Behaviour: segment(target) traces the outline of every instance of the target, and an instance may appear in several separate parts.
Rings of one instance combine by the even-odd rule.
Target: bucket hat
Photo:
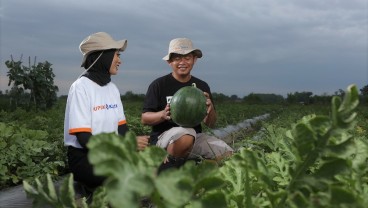
[[[197,57],[200,58],[202,57],[202,53],[200,49],[196,49],[194,48],[191,40],[187,38],[177,38],[170,41],[168,53],[163,59],[164,60],[168,61],[170,58],[170,56],[172,53],[185,55],[186,54],[193,52],[194,52]]]
[[[93,53],[92,52],[105,50],[112,49],[119,49],[120,51],[124,51],[127,46],[127,40],[124,40],[126,39],[115,41],[110,35],[105,32],[97,32],[85,38],[81,43],[79,47],[80,50],[83,55],[83,59],[82,62],[81,67],[84,67],[87,58],[89,54]]]

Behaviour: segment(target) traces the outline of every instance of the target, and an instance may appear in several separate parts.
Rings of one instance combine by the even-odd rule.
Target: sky
[[[103,31],[109,33],[115,40],[128,39],[128,47],[121,55],[123,63],[119,68],[119,74],[111,78],[118,87],[121,94],[131,91],[137,94],[145,94],[148,86],[153,80],[171,72],[169,65],[161,59],[167,54],[170,40],[181,37],[191,38],[195,47],[202,51],[203,57],[196,62],[191,74],[205,81],[210,85],[212,92],[221,93],[229,96],[236,95],[241,98],[251,93],[271,93],[285,96],[289,93],[310,91],[315,95],[333,94],[340,89],[345,90],[349,84],[354,84],[360,89],[368,84],[368,0],[187,0],[183,1],[169,0],[99,0],[0,0],[0,90],[4,91],[8,88],[7,69],[4,63],[12,57],[16,61],[22,60],[24,65],[28,67],[28,58],[36,59],[36,63],[47,61],[51,63],[55,75],[54,82],[59,88],[58,95],[67,95],[70,86],[84,70],[80,67],[82,56],[79,50],[79,45],[84,38],[93,33]]]

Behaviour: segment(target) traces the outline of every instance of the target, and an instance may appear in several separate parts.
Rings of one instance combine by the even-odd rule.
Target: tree
[[[18,61],[14,61],[11,55],[11,60],[7,60],[5,63],[9,70],[7,74],[9,78],[8,86],[12,86],[11,100],[15,100],[16,106],[21,103],[19,101],[25,98],[29,93],[29,97],[26,103],[23,103],[28,107],[34,106],[37,109],[46,109],[52,107],[56,103],[57,99],[57,95],[58,87],[54,85],[54,78],[55,76],[52,70],[50,63],[46,61],[43,63],[38,63],[36,66],[36,56],[33,65],[31,66],[30,56],[29,59],[29,67],[22,65],[22,58]]]
[[[230,98],[232,101],[235,101],[239,99],[237,95],[231,95]]]
[[[261,98],[257,95],[253,93],[250,93],[249,95],[243,98],[243,99],[246,103],[253,104],[258,104],[262,102]]]
[[[360,88],[361,96],[362,103],[365,102],[363,103],[368,103],[368,85],[364,86],[361,90]]]
[[[229,97],[222,93],[218,93],[214,92],[212,94],[213,99],[218,102],[226,101],[229,100]]]
[[[312,98],[312,102],[315,104],[330,104],[331,102],[331,100],[333,96],[326,93],[321,94],[323,95],[314,95]]]
[[[128,91],[124,94],[126,95],[121,96],[122,101],[123,100],[138,101],[143,101],[145,96],[144,94],[135,94],[131,91]]]
[[[364,86],[361,90],[360,88],[361,95],[366,96],[368,96],[368,85]]]
[[[337,89],[339,90],[334,92],[336,93],[333,93],[337,96],[341,96],[339,97],[343,98],[345,94],[345,91],[341,89]]]
[[[280,95],[264,93],[252,93],[248,96],[252,96],[258,97],[257,98],[260,103],[269,104],[283,103],[284,101],[284,97]],[[248,101],[252,98],[250,97],[249,98],[245,98],[244,100],[248,99]]]
[[[311,104],[312,102],[311,96],[314,94],[311,92],[296,92],[294,93],[288,93],[286,99],[288,103],[296,103]]]

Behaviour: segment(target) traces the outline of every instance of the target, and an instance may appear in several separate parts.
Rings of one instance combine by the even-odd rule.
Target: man
[[[212,136],[202,133],[202,128],[201,124],[191,128],[180,127],[171,120],[170,115],[170,107],[169,102],[172,96],[181,88],[187,86],[191,86],[194,82],[197,88],[202,90],[207,99],[206,103],[207,107],[207,115],[202,122],[209,127],[214,127],[217,117],[216,111],[213,102],[210,88],[207,83],[191,75],[193,67],[197,60],[203,56],[201,50],[193,48],[192,40],[185,38],[177,38],[170,41],[168,53],[163,59],[168,63],[172,70],[172,72],[153,81],[150,85],[146,93],[141,120],[143,124],[152,126],[151,139],[151,143],[167,150],[169,156],[159,169],[159,172],[169,167],[180,167],[188,159],[200,157],[208,159],[220,160],[225,156],[232,155],[233,149],[223,141]]]

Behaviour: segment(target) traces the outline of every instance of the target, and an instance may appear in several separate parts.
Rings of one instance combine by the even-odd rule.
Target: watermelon
[[[176,92],[173,96],[170,102],[170,109],[171,117],[172,121],[180,126],[187,127],[193,127],[201,123],[205,117],[207,113],[206,101],[206,97],[204,95],[203,91],[197,88],[193,82],[193,86],[189,86],[183,87]]]

